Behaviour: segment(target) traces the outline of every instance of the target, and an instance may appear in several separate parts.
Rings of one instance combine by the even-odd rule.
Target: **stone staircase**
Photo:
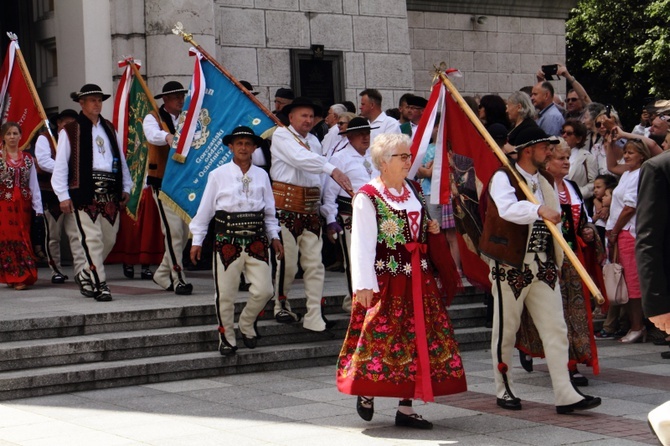
[[[255,350],[245,348],[238,336],[239,351],[233,357],[222,357],[217,351],[216,321],[213,304],[196,303],[130,310],[102,312],[108,305],[87,313],[18,318],[0,323],[0,400],[4,400],[58,393],[203,377],[332,364],[333,369],[348,325],[348,314],[341,312],[342,295],[325,297],[325,312],[330,320],[339,321],[334,330],[328,333],[309,332],[296,325],[279,324],[274,321],[270,305],[257,326],[262,336]],[[452,304],[450,313],[462,350],[489,348],[490,330],[484,328],[485,311],[481,294],[468,287]],[[291,299],[293,310],[304,313],[305,299]],[[237,302],[236,315],[242,310],[244,302]]]

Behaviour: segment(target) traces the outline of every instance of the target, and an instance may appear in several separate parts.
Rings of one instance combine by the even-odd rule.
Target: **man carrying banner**
[[[46,131],[38,137],[35,147],[35,155],[37,163],[37,174],[41,192],[44,211],[45,231],[45,240],[44,244],[49,266],[52,271],[51,282],[55,284],[64,283],[68,278],[62,271],[60,249],[61,243],[61,236],[65,227],[70,243],[70,248],[76,264],[84,264],[85,260],[78,238],[78,231],[68,231],[76,228],[73,215],[63,214],[60,209],[60,203],[51,186],[51,180],[55,162],[56,148]],[[54,118],[59,133],[67,124],[76,120],[78,116],[77,112],[71,109],[65,109]],[[70,224],[64,224],[65,220],[70,220]]]
[[[184,105],[185,94],[189,91],[176,81],[172,81],[165,83],[160,94],[154,96],[155,99],[163,98],[163,104],[159,110],[159,117],[152,113],[147,115],[143,122],[144,134],[150,144],[148,158],[147,182],[152,188],[153,195],[159,211],[161,226],[165,239],[165,251],[162,262],[153,274],[153,281],[167,291],[173,291],[179,295],[191,295],[193,288],[192,284],[186,282],[182,261],[182,253],[188,238],[188,224],[169,206],[165,206],[158,197],[161,189],[170,146],[171,146],[180,114]],[[160,122],[164,122],[170,132],[161,129]]]
[[[119,225],[119,211],[128,202],[131,185],[131,179],[123,152],[119,147],[112,124],[101,116],[102,102],[110,97],[94,84],[86,84],[77,92],[73,92],[70,97],[81,105],[82,110],[76,120],[66,125],[60,133],[52,180],[52,187],[60,202],[60,210],[67,214],[73,214],[86,262],[82,264],[75,264],[75,281],[80,287],[81,294],[99,301],[111,301],[112,296],[106,282],[104,260],[114,245]]]
[[[196,214],[190,224],[193,240],[190,256],[194,265],[201,259],[202,246],[210,221],[214,217],[216,226],[214,272],[216,283],[215,303],[219,325],[219,352],[225,356],[233,355],[237,349],[234,327],[234,301],[237,293],[240,274],[244,272],[251,282],[249,290],[250,296],[238,322],[244,344],[249,348],[256,348],[258,336],[255,325],[258,316],[273,295],[272,274],[269,258],[270,243],[279,259],[283,258],[283,248],[279,238],[279,225],[276,216],[275,202],[269,178],[265,171],[251,163],[252,154],[263,141],[249,127],[239,126],[223,138],[223,144],[227,145],[233,154],[232,162],[224,164],[209,173],[206,186]]]
[[[343,301],[342,308],[346,311],[351,312],[352,304],[352,298],[350,262],[352,211],[351,196],[345,191],[331,178],[327,178],[324,185],[323,198],[321,213],[327,221],[327,236],[331,243],[339,243],[342,249],[347,279],[348,292]],[[370,133],[372,129],[366,118],[356,117],[351,120],[346,130],[338,133],[347,137],[348,141],[347,145],[330,159],[331,163],[344,172],[350,179],[355,193],[362,186],[366,184],[379,175],[379,171],[373,166],[370,154],[368,150],[370,146]]]
[[[320,198],[321,174],[328,174],[349,193],[353,195],[351,183],[348,178],[342,171],[326,161],[325,157],[321,156],[321,146],[317,138],[309,133],[313,125],[315,105],[308,98],[296,98],[293,102],[282,109],[289,116],[290,126],[278,128],[273,135],[271,151],[272,155],[271,177],[273,178],[273,188],[281,229],[281,236],[285,252],[285,257],[278,267],[275,284],[277,300],[275,304],[274,314],[278,322],[289,323],[300,321],[300,316],[292,311],[287,299],[287,295],[297,271],[298,253],[304,273],[303,277],[307,302],[307,312],[303,324],[304,328],[314,331],[323,331],[333,326],[332,321],[327,323],[322,315],[321,302],[323,293],[324,269],[321,258],[322,244],[320,219],[318,213]]]
[[[496,385],[497,405],[507,410],[521,410],[521,401],[514,393],[512,380],[508,370],[523,310],[527,308],[540,333],[553,386],[557,413],[562,414],[595,408],[601,404],[601,398],[581,394],[571,385],[568,367],[568,340],[556,265],[562,265],[563,251],[554,241],[543,219],[553,224],[560,224],[561,218],[558,197],[553,185],[553,180],[543,169],[546,157],[557,140],[550,138],[540,127],[534,126],[520,131],[517,140],[518,160],[516,166],[502,168],[493,175],[489,187],[490,198],[479,246],[481,253],[490,258],[492,291],[494,302],[494,315],[491,347]],[[526,199],[510,168],[515,168],[520,176],[526,181],[540,204],[534,204]]]

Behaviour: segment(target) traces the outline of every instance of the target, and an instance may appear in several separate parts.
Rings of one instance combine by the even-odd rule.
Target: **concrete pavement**
[[[517,412],[504,411],[495,405],[490,355],[489,351],[472,351],[463,353],[469,388],[467,393],[439,398],[434,404],[416,404],[416,410],[436,425],[433,431],[419,431],[397,428],[393,424],[396,400],[376,399],[376,414],[370,423],[361,420],[356,413],[354,397],[338,393],[334,383],[334,366],[199,379],[91,391],[0,402],[0,445],[196,445],[200,446],[225,444],[244,445],[425,445],[540,445],[627,446],[656,443],[646,424],[646,415],[652,408],[670,399],[670,364],[658,354],[664,349],[650,344],[621,345],[615,341],[599,341],[602,374],[594,378],[587,369],[582,370],[591,380],[587,393],[603,397],[603,404],[595,410],[574,415],[556,415],[548,374],[542,361],[536,361],[536,371],[530,374],[517,366],[512,371],[525,409]]]

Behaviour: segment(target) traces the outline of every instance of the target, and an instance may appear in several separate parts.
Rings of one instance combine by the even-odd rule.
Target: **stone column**
[[[164,83],[170,80],[178,80],[188,89],[192,74],[194,61],[188,54],[189,45],[171,31],[176,22],[182,22],[185,31],[192,34],[195,41],[204,48],[207,52],[216,57],[214,0],[175,0],[168,2],[161,0],[145,0],[146,54],[146,70],[149,86],[153,92],[160,92]]]
[[[112,77],[114,73],[113,68],[111,41],[110,8],[110,0],[58,0],[55,9],[56,37],[58,56],[58,71],[63,74],[58,78],[58,105],[60,109],[67,108],[73,108],[73,104],[69,96],[70,92],[76,91],[83,85],[87,83],[94,83],[100,86],[104,92],[112,93]],[[111,117],[112,109],[106,104],[102,115]]]

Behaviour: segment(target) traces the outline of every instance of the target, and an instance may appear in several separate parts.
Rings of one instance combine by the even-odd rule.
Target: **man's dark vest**
[[[92,122],[81,112],[76,120],[65,125],[64,129],[70,142],[71,152],[68,164],[68,179],[69,193],[75,207],[91,204],[94,198],[93,169],[93,153]],[[98,117],[110,142],[114,161],[113,169],[115,169],[115,192],[120,200],[123,190],[123,182],[120,152],[112,124],[101,116]]]
[[[496,202],[489,196],[485,222],[479,245],[480,252],[490,258],[518,269],[523,269],[523,261],[527,251],[528,238],[530,225],[521,225],[510,222],[500,217]],[[502,167],[496,172],[503,171],[507,176],[518,200],[522,201],[527,199],[513,173],[506,167]],[[547,173],[541,170],[540,172],[552,186],[554,182],[553,178]]]

